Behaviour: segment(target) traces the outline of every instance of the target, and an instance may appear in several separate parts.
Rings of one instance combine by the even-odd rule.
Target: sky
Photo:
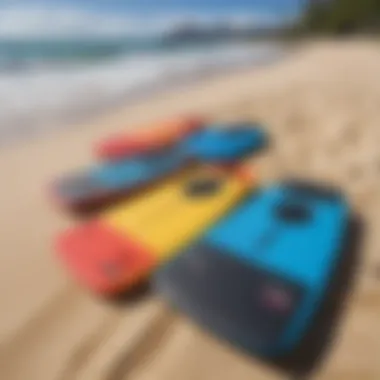
[[[222,20],[226,20],[235,24],[253,23],[257,25],[271,25],[285,21],[297,14],[301,0],[0,0],[0,38],[18,38],[61,35],[129,35],[135,33],[149,33],[162,31],[171,26],[189,19],[208,23]]]
[[[285,14],[294,11],[302,0],[0,0],[0,6],[28,6],[33,5],[50,7],[71,6],[76,8],[105,10],[108,12],[114,12],[147,9],[162,10],[166,11],[186,9],[201,10],[205,11],[227,9],[244,9],[248,11],[261,11],[277,12]]]

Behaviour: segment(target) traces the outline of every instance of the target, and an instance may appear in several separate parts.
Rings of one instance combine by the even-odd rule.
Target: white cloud
[[[6,7],[0,10],[0,36],[5,37],[44,37],[53,36],[88,35],[119,34],[128,33],[132,26],[124,17],[108,15],[105,17],[102,13],[88,11],[72,8],[52,8],[20,6]]]
[[[104,13],[75,7],[56,7],[16,5],[17,0],[12,1],[13,5],[9,5],[9,0],[7,1],[8,5],[3,5],[0,0],[0,38],[36,38],[88,36],[121,36],[137,34],[148,34],[164,32],[185,22],[194,22],[204,27],[220,24],[227,24],[237,27],[243,28],[249,25],[275,25],[279,20],[271,14],[245,14],[241,13],[221,15],[192,13],[162,14],[141,15]]]

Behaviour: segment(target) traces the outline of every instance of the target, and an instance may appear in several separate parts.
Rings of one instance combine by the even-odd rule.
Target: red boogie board
[[[124,158],[146,153],[169,147],[193,133],[203,128],[205,124],[200,117],[193,116],[183,117],[179,117],[145,126],[146,127],[139,128],[137,132],[122,133],[111,137],[100,142],[95,147],[95,155],[103,161],[116,161]]]

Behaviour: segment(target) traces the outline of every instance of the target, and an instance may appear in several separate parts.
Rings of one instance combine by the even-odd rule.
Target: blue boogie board
[[[264,148],[267,144],[268,138],[261,126],[254,124],[242,123],[225,127],[221,125],[216,124],[209,127],[191,137],[185,143],[184,149],[187,155],[199,160],[208,162],[215,161],[219,163],[228,162],[228,163],[243,159],[251,154]]]
[[[159,154],[158,153],[124,160],[118,162],[104,163],[96,167],[85,170],[60,178],[53,184],[52,189],[53,197],[65,208],[71,209],[75,211],[79,211],[96,208],[111,199],[117,198],[121,196],[131,195],[136,191],[142,190],[146,186],[158,180],[163,179],[181,169],[184,164],[183,158],[180,157],[177,150],[172,150]]]
[[[123,196],[132,194],[157,181],[165,178],[184,168],[192,162],[201,163],[232,163],[245,156],[254,153],[263,147],[265,138],[256,138],[265,134],[258,128],[251,128],[247,125],[244,129],[236,128],[232,125],[225,129],[210,128],[202,130],[189,137],[172,148],[114,162],[100,164],[99,166],[64,176],[54,183],[52,189],[53,196],[63,207],[77,211],[93,209],[109,200]]]
[[[326,295],[346,239],[351,215],[348,205],[339,192],[300,182],[290,182],[264,189],[253,195],[212,229],[198,242],[188,248],[156,273],[154,280],[155,287],[170,302],[206,328],[235,345],[254,355],[276,357],[291,353],[307,332]]]

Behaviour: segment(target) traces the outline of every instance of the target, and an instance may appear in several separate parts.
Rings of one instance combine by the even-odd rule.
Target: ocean
[[[219,39],[211,41],[184,35],[169,39],[155,38],[98,38],[68,39],[56,38],[44,39],[0,40],[0,145],[56,128],[61,128],[75,119],[112,106],[163,87],[168,83],[175,84],[199,78],[206,73],[219,73],[225,70],[246,65],[261,65],[277,59],[285,53],[285,49],[275,43],[249,42],[245,39]]]

